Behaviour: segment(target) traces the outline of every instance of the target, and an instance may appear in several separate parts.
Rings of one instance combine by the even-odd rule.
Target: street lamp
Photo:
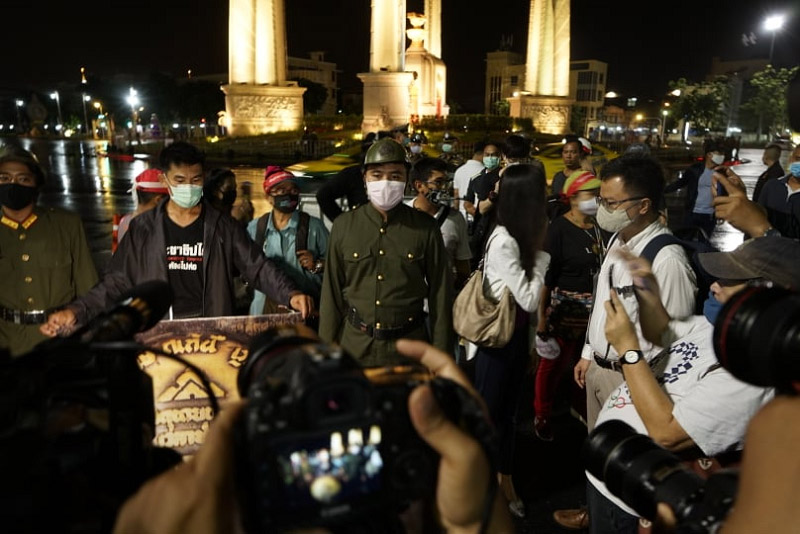
[[[783,15],[773,15],[766,18],[764,22],[764,29],[768,31],[772,32],[771,44],[770,49],[769,60],[769,64],[772,64],[775,36],[776,32],[782,28],[785,18]]]
[[[84,133],[87,134],[89,133],[88,130],[89,125],[87,112],[86,107],[87,102],[91,101],[91,97],[84,93],[82,96],[83,111],[84,117],[85,128],[84,129]]]
[[[58,91],[55,91],[50,94],[50,98],[56,101],[57,105],[58,114],[59,122],[59,131],[63,130],[63,122],[60,104],[60,96]]]
[[[666,144],[665,143],[665,124],[667,116],[669,113],[669,111],[665,109],[661,111],[662,117],[661,132],[661,136],[662,143]]]
[[[138,113],[137,109],[139,105],[140,101],[138,96],[138,92],[132,87],[130,87],[128,96],[126,98],[127,103],[131,106],[132,120],[132,133],[135,133],[138,121]]]
[[[15,101],[15,105],[17,117],[18,126],[21,131],[22,127],[20,108],[24,105],[24,101],[20,99],[16,99]]]

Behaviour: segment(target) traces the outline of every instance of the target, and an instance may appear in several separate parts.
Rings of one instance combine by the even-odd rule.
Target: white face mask
[[[716,165],[720,165],[724,162],[725,156],[722,154],[712,154],[711,159],[712,162]]]
[[[601,228],[609,232],[614,233],[618,232],[622,230],[632,223],[632,219],[628,215],[627,210],[621,208],[613,211],[601,204],[597,212],[597,222]]]
[[[395,207],[402,201],[405,188],[405,182],[386,180],[379,180],[381,181],[366,182],[367,193],[370,201],[375,207],[383,211],[388,211]]]
[[[580,212],[586,215],[591,216],[595,216],[598,211],[598,203],[596,199],[586,199],[578,202],[578,208]]]
[[[410,147],[410,151],[414,154],[418,154],[422,152],[422,146],[420,145],[411,145]]]

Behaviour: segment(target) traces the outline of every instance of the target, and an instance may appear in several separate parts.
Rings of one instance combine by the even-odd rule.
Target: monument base
[[[548,96],[520,95],[506,98],[510,105],[510,116],[516,118],[531,118],[537,131],[550,134],[560,135],[570,132],[570,115],[572,100],[566,97]]]
[[[410,115],[410,86],[413,80],[413,72],[370,72],[357,74],[364,84],[363,101],[363,111],[362,132],[367,133],[388,130],[408,123]]]
[[[302,96],[307,89],[296,85],[279,86],[244,84],[225,84],[221,88],[225,95],[227,125],[230,136],[248,136],[283,131],[301,130],[303,123],[303,103]]]

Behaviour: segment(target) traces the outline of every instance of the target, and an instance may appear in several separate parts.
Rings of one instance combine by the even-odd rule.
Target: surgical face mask
[[[442,147],[442,151],[446,153],[448,153],[452,151],[452,144],[443,144]]]
[[[716,299],[711,291],[708,292],[708,297],[704,303],[703,313],[707,320],[712,324],[714,324],[720,311],[724,305]]]
[[[201,185],[185,184],[179,184],[173,185],[168,183],[169,192],[171,200],[181,207],[186,209],[194,207],[199,203],[203,192],[203,188]]]
[[[284,194],[272,197],[274,208],[283,213],[293,213],[299,204],[299,194]]]
[[[600,227],[608,232],[615,233],[622,230],[632,223],[632,219],[628,215],[627,210],[622,208],[612,211],[608,208],[602,205],[600,205],[597,211],[596,219]]]
[[[370,201],[375,207],[383,211],[388,211],[397,206],[402,200],[406,184],[404,182],[388,180],[379,180],[381,181],[366,182],[367,193]]]
[[[418,154],[422,152],[422,146],[420,145],[414,145],[410,146],[410,151],[414,154]]]
[[[35,200],[38,188],[25,186],[17,183],[7,183],[0,186],[0,205],[4,206],[12,210],[19,210],[32,204]]]
[[[720,165],[724,162],[725,156],[722,154],[712,154],[711,159],[712,163],[716,165]]]
[[[483,164],[487,169],[492,170],[498,167],[500,162],[499,156],[483,156]]]
[[[598,211],[598,203],[596,199],[586,199],[578,202],[578,208],[580,212],[586,215],[591,216],[595,216]]]
[[[800,161],[798,162],[792,162],[789,167],[789,173],[796,178],[800,178]]]

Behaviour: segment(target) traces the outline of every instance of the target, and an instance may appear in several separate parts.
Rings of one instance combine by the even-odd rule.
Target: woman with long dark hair
[[[529,346],[528,329],[531,320],[536,321],[536,312],[550,256],[542,250],[547,220],[545,208],[546,196],[546,181],[542,166],[531,164],[513,164],[504,169],[497,193],[496,222],[487,240],[484,262],[484,293],[489,298],[498,302],[507,286],[516,303],[515,329],[510,341],[503,347],[477,347],[475,374],[476,388],[485,399],[499,436],[500,446],[497,462],[500,486],[509,502],[511,512],[518,517],[524,516],[524,507],[515,490],[511,477],[516,411],[529,359]]]

